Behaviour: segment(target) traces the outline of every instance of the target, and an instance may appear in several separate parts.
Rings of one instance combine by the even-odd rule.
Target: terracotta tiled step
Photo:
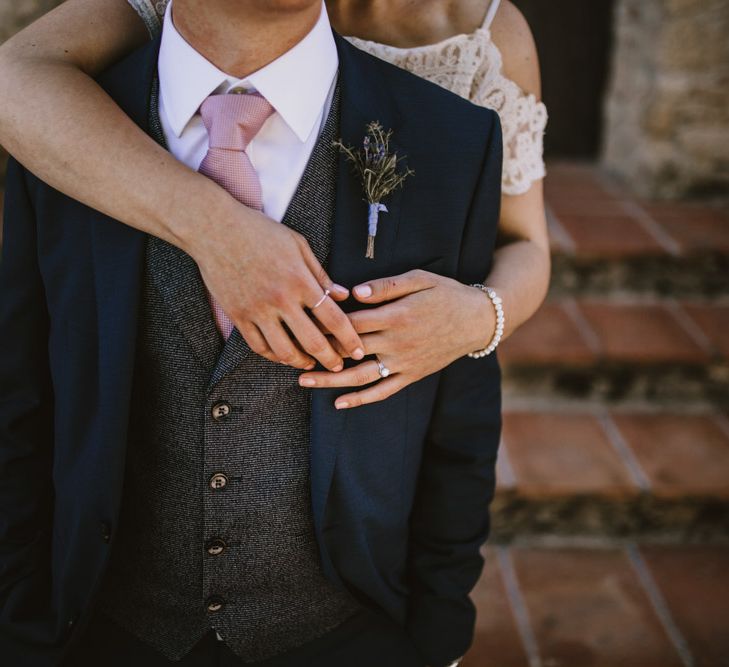
[[[729,405],[729,323],[729,303],[706,303],[661,299],[566,299],[547,301],[533,317],[500,345],[498,353],[504,372],[504,390],[507,401],[533,400],[540,396],[553,401],[607,401],[616,405],[648,400],[666,406],[697,402],[724,407]]]
[[[638,201],[614,183],[596,165],[556,163],[549,165],[545,187],[550,233],[553,250],[553,276],[551,290],[553,294],[600,294],[619,291],[661,294],[718,296],[729,291],[729,206],[704,203],[659,203]]]
[[[729,223],[729,207],[723,206],[681,202],[649,202],[638,202],[644,209],[678,244],[679,252],[686,254],[693,252],[717,250],[729,254],[729,231],[727,227]]]
[[[729,358],[729,307],[716,307],[712,305],[685,303],[683,307],[689,316],[699,327],[711,346],[726,358]]]
[[[493,508],[493,535],[495,540],[506,541],[532,535],[588,535],[693,540],[704,540],[729,536],[729,420],[725,414],[674,414],[598,410],[587,413],[570,413],[505,411],[497,471],[498,485]]]
[[[463,663],[463,667],[529,667],[528,654],[520,635],[520,630],[513,614],[509,590],[498,563],[498,555],[494,549],[488,547],[485,551],[486,566],[478,583],[472,594],[472,599],[477,608],[476,640]]]
[[[698,667],[710,667],[729,664],[729,634],[726,629],[729,616],[729,554],[727,550],[714,547],[676,547],[668,549],[651,546],[642,550],[650,572],[691,652],[696,658],[694,664]]]
[[[603,548],[529,546],[486,548],[484,573],[473,595],[478,612],[475,642],[463,662],[464,667],[720,667],[729,664],[729,635],[726,631],[726,620],[729,616],[729,547],[646,547],[630,544]]]

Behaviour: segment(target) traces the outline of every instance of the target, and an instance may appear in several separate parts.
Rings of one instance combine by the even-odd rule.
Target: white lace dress
[[[500,0],[491,0],[483,25],[472,33],[456,35],[434,44],[408,48],[400,48],[353,37],[346,37],[355,46],[439,85],[479,105],[493,109],[499,114],[502,126],[504,149],[504,160],[502,180],[502,192],[507,195],[517,195],[526,192],[534,181],[545,177],[545,167],[543,157],[543,137],[547,119],[546,106],[531,94],[527,94],[513,81],[503,76],[501,52],[491,39],[490,26],[499,4]],[[167,0],[128,0],[144,21],[153,37],[159,32]]]

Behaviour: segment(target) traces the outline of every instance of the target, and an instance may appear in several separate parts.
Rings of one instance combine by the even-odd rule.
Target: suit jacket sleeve
[[[48,609],[47,603],[50,578],[49,538],[51,529],[53,500],[52,472],[53,450],[52,446],[53,398],[48,358],[49,319],[38,261],[35,215],[30,201],[24,170],[12,159],[8,167],[5,204],[3,258],[0,267],[0,425],[0,653],[7,658],[9,642],[31,640],[39,628],[33,625]]]
[[[489,532],[489,506],[495,489],[495,463],[501,428],[500,370],[496,355],[492,354],[480,359],[460,358],[442,371],[438,391],[426,441],[411,522],[410,570],[411,600],[408,623],[410,633],[428,664],[434,666],[446,665],[463,655],[471,644],[476,612],[469,596],[480,575],[483,563],[480,550]],[[483,282],[494,247],[499,211],[501,167],[501,135],[498,120],[493,113],[490,135],[478,190],[474,195],[469,218],[464,234],[458,279],[465,283]]]

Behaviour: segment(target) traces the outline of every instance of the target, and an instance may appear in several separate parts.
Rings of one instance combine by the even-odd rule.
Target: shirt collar
[[[213,93],[225,93],[235,87],[257,90],[273,107],[302,142],[306,141],[320,117],[338,67],[338,55],[326,9],[323,2],[320,17],[313,29],[295,46],[275,60],[244,79],[236,79],[223,72],[186,42],[176,29],[172,20],[172,1],[165,13],[158,63],[161,97],[172,131],[179,137],[206,98]]]

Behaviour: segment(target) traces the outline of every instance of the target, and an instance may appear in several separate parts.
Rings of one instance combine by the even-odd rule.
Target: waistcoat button
[[[231,411],[231,406],[226,402],[219,402],[213,406],[211,411],[213,419],[217,421],[224,419],[228,417]]]
[[[210,479],[210,487],[213,489],[221,489],[225,487],[228,481],[228,479],[226,475],[222,473],[215,473]]]
[[[216,538],[209,541],[207,545],[207,552],[211,555],[220,555],[225,549],[227,545],[222,539]]]
[[[207,610],[213,613],[218,612],[224,606],[224,602],[221,598],[217,597],[210,597],[207,601]]]

